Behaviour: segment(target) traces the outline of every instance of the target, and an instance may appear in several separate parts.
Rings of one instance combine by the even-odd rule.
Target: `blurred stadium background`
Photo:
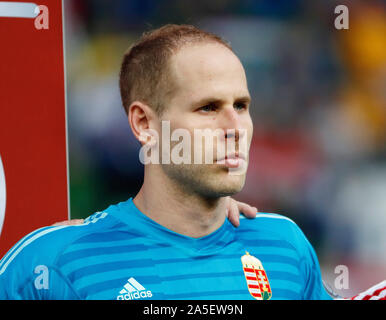
[[[346,265],[349,269],[349,289],[334,287],[343,296],[354,294],[384,279],[386,275],[386,12],[386,1],[228,0],[201,0],[189,1],[167,0],[114,0],[65,0],[65,15],[66,67],[67,71],[71,218],[83,218],[114,203],[135,195],[141,185],[143,169],[138,159],[139,146],[132,135],[121,105],[118,87],[118,74],[122,55],[129,45],[145,31],[169,23],[189,23],[219,34],[229,41],[245,67],[253,100],[251,112],[254,122],[254,131],[248,176],[245,188],[236,198],[259,207],[259,211],[280,213],[296,221],[317,251],[324,279],[333,287],[337,276],[334,272],[337,265]],[[343,3],[349,7],[349,30],[335,30],[334,25],[334,7]]]

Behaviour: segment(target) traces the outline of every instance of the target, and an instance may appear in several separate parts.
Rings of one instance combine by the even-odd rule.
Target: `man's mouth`
[[[244,154],[240,153],[240,154],[236,152],[225,156],[225,157],[220,158],[215,161],[216,164],[220,164],[224,165],[229,168],[238,168],[243,166],[246,162],[246,158]]]

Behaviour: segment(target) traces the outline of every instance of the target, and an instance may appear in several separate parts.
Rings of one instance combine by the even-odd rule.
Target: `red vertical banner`
[[[40,0],[35,3],[13,1],[9,2],[0,1],[0,233],[0,257],[23,236],[37,228],[69,218],[67,163],[65,85],[63,42],[63,25],[62,0]]]

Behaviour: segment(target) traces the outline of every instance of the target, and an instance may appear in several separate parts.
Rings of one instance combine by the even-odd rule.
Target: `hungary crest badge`
[[[249,292],[255,299],[260,300],[268,300],[272,297],[272,293],[270,285],[268,279],[267,275],[260,260],[246,252],[246,254],[241,257],[241,259],[245,276]]]

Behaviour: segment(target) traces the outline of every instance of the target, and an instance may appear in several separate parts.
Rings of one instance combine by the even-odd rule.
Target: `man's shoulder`
[[[281,214],[273,213],[258,212],[255,218],[248,219],[243,216],[240,217],[241,222],[244,226],[248,226],[249,228],[264,229],[268,228],[273,230],[278,229],[278,230],[283,229],[289,229],[298,228],[296,222],[290,218]]]
[[[260,235],[261,237],[274,238],[278,240],[285,241],[294,247],[298,248],[307,244],[308,241],[305,236],[303,232],[294,220],[284,215],[275,213],[270,213],[258,212],[255,218],[250,219],[244,218],[240,219],[240,231],[241,231],[253,234]]]
[[[69,246],[79,238],[113,228],[113,227],[120,223],[107,212],[103,211],[94,213],[86,219],[83,224],[64,226],[49,226],[40,228],[28,234],[21,239],[8,251],[0,261],[0,275],[4,273],[8,268],[17,265],[26,267],[38,264],[54,264],[58,256]]]

